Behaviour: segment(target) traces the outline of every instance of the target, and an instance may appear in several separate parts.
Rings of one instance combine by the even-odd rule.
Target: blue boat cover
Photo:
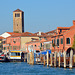
[[[49,54],[51,54],[51,50],[48,50],[44,51],[41,52],[37,54],[39,55],[42,54],[46,55],[47,53],[47,51],[49,52]]]

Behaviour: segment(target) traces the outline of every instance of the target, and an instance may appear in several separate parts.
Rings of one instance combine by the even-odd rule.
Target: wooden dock
[[[58,67],[62,68],[60,67],[67,68],[71,68],[69,69],[75,68],[75,55],[73,55],[73,51],[71,50],[69,58],[68,56],[67,56],[65,51],[64,50],[64,54],[62,58],[60,53],[59,51],[59,56],[57,56],[57,52],[54,53],[54,57],[52,53],[49,55],[48,51],[46,55],[41,55],[40,57],[36,57],[36,59],[37,59],[35,63],[34,62],[34,57],[33,53],[30,53],[27,58],[28,58],[28,62],[27,63],[34,65],[32,64],[43,65],[45,66],[46,64],[48,68],[49,66],[52,67]],[[40,60],[41,61],[38,60],[39,58]]]

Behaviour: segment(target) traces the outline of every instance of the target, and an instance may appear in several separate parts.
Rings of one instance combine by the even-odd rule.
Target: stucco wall
[[[33,39],[30,38],[35,38],[39,39],[39,37],[21,37],[21,50],[25,50],[25,43],[29,42]]]

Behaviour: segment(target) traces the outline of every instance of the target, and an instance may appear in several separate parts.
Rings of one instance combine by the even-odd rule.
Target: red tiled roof
[[[42,32],[41,31],[41,35],[46,35],[46,33]],[[33,33],[37,35],[38,34],[40,33],[38,31],[37,33]]]
[[[22,33],[17,33],[11,32],[6,32],[12,36],[9,37],[14,37],[22,35],[20,34]]]
[[[0,39],[3,39],[2,35],[1,37],[0,35]]]
[[[12,36],[9,37],[13,37],[22,36],[29,36],[27,37],[33,36],[37,37],[37,35],[29,32],[20,33],[8,32],[6,33],[8,33]]]
[[[46,32],[46,34],[51,33],[56,33],[56,29],[48,32]]]
[[[70,27],[57,27],[57,29],[68,29],[69,31]]]
[[[12,12],[24,12],[22,10],[18,9],[14,11]]]
[[[29,32],[25,32],[20,34],[22,35],[20,36],[33,36],[37,37],[37,35]]]

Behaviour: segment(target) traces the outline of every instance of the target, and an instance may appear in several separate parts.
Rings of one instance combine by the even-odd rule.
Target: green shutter
[[[63,38],[61,38],[61,44],[63,44]]]
[[[53,45],[53,41],[52,39],[52,43]]]
[[[70,37],[69,39],[69,45],[70,43]]]
[[[6,48],[7,47],[4,47],[4,51]]]
[[[59,39],[57,39],[57,46],[59,46]]]

